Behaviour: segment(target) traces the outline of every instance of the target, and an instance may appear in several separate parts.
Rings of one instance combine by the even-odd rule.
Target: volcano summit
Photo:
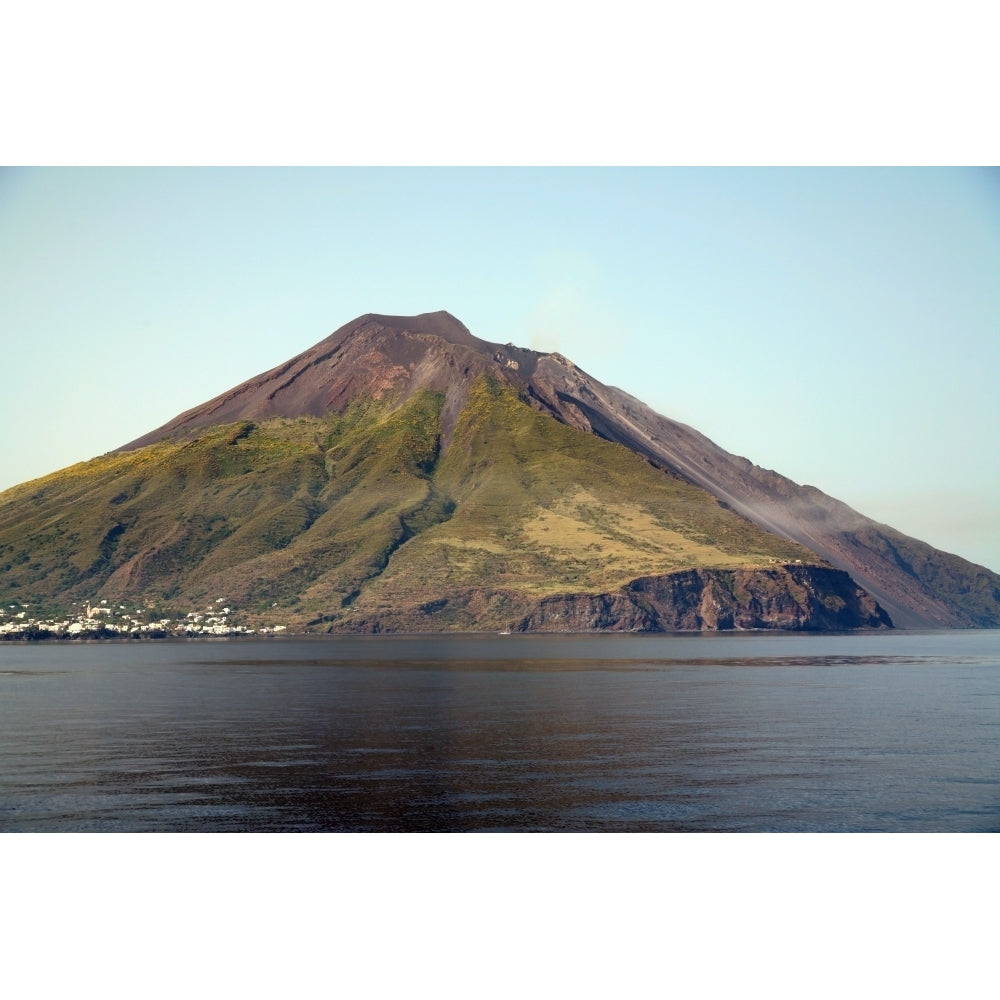
[[[870,520],[813,488],[801,486],[721,449],[689,427],[658,415],[638,400],[589,376],[564,357],[479,340],[447,312],[407,317],[366,314],[289,361],[212,399],[114,452],[0,494],[0,597],[45,602],[125,600],[163,607],[221,599],[303,631],[798,629],[1000,626],[1000,576]]]

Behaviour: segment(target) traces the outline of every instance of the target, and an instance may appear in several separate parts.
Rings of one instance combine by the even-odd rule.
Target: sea
[[[0,832],[125,832],[1000,832],[1000,631],[899,632],[845,634],[447,635],[0,643]]]

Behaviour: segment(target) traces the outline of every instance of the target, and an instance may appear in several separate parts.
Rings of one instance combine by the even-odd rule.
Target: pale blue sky
[[[84,169],[0,170],[0,353],[7,378],[0,407],[1,489],[115,448],[246,378],[286,360],[364,311],[403,315],[446,308],[484,339],[561,352],[598,379],[633,393],[664,414],[692,425],[725,448],[825,492],[914,536],[1000,571],[1000,393],[1000,171],[952,169],[664,169],[582,168]]]

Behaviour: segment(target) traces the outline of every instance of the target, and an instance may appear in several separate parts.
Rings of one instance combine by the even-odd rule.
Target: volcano
[[[480,340],[446,311],[407,317],[365,314],[280,366],[242,383],[109,454],[0,494],[0,589],[38,600],[128,600],[182,606],[219,598],[305,631],[799,629],[1000,627],[1000,576],[873,521],[812,487],[803,486],[724,451],[692,428],[665,417],[621,390],[604,385],[562,356]]]

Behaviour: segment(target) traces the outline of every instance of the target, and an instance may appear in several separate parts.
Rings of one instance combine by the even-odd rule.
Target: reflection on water
[[[303,830],[313,831],[522,830],[999,830],[1000,813],[1000,634],[974,632],[883,635],[801,636],[366,637],[311,640],[0,645],[0,830]]]

